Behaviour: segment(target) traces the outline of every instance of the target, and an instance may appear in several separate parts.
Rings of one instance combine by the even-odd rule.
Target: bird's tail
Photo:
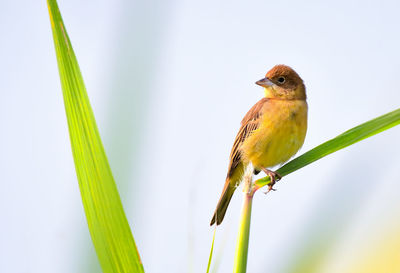
[[[231,185],[230,180],[231,179],[227,178],[220,198],[217,205],[216,209],[210,223],[211,226],[216,222],[217,225],[221,224],[225,215],[228,206],[231,199],[236,188],[235,185]]]

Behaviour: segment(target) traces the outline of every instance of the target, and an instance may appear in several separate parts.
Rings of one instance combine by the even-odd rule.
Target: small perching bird
[[[256,174],[263,170],[271,179],[268,191],[272,190],[276,181],[280,179],[280,174],[267,169],[283,163],[290,159],[303,145],[307,129],[307,116],[308,108],[306,100],[306,95],[305,86],[299,75],[291,68],[285,65],[277,65],[268,72],[264,78],[256,82],[256,84],[264,87],[265,97],[259,101],[250,109],[241,122],[241,126],[234,142],[230,156],[230,161],[225,184],[222,193],[211,221],[210,225],[221,223],[225,215],[229,203],[236,188],[242,180],[245,171],[250,165],[254,168],[253,172]]]

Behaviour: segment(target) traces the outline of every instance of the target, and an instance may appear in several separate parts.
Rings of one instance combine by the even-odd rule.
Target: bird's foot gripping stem
[[[265,192],[264,193],[266,194],[271,191],[275,191],[276,189],[273,188],[273,187],[277,181],[279,181],[282,177],[279,173],[269,170],[265,168],[262,168],[263,171],[269,176],[271,181],[268,185],[268,190]]]

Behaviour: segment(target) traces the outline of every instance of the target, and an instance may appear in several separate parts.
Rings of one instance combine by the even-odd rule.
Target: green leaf
[[[324,143],[296,158],[286,164],[276,171],[282,176],[285,176],[305,166],[330,154],[353,144],[397,125],[400,123],[400,109],[396,110],[359,125]],[[270,177],[265,177],[260,179],[255,182],[255,186],[258,188],[262,187],[270,183]]]
[[[209,257],[207,268],[207,271],[205,272],[209,273],[210,271],[210,267],[212,259],[213,254],[214,246],[216,231],[216,226],[215,226],[213,234],[212,244],[211,247]]]
[[[89,229],[103,272],[144,272],[143,268],[120,198],[100,137],[84,84],[80,69],[60,13],[56,0],[47,0],[48,6],[62,88],[74,161],[78,180]]]

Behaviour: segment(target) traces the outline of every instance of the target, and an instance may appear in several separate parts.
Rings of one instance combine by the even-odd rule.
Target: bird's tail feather
[[[211,227],[215,222],[217,225],[221,224],[221,223],[224,218],[227,208],[235,190],[236,189],[235,185],[231,185],[229,178],[227,178],[221,196],[219,200],[215,211],[210,223]]]

